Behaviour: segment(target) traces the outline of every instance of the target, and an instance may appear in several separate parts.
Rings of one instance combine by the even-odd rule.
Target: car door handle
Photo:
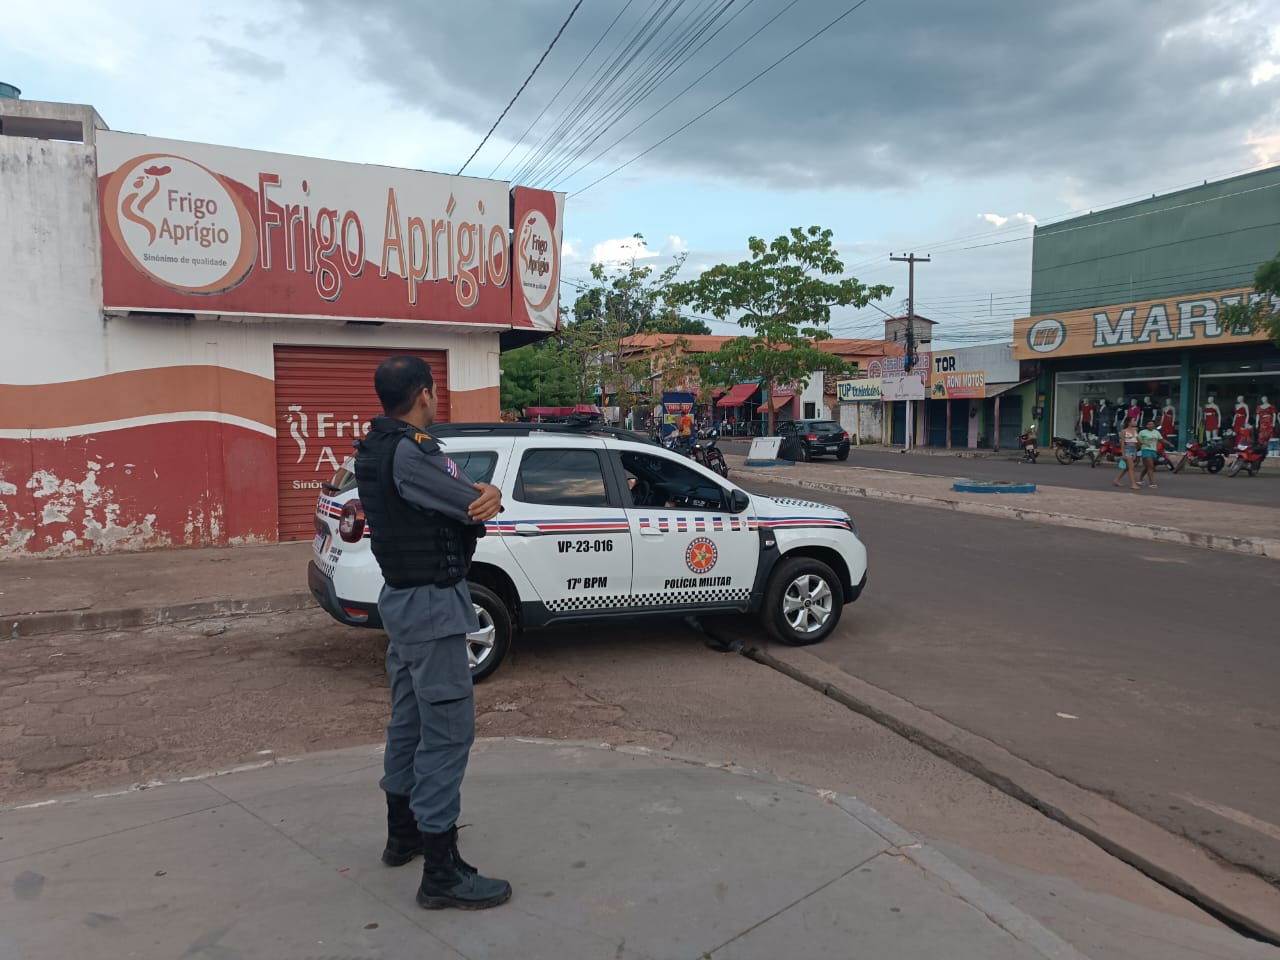
[[[661,537],[665,535],[665,531],[655,527],[641,527],[640,532],[641,536],[654,537]]]
[[[541,531],[535,528],[525,527],[521,527],[516,530],[516,534],[519,536],[527,537],[540,535]]]

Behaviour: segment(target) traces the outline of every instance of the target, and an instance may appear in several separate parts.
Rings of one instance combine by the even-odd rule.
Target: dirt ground
[[[341,627],[320,610],[170,625],[126,632],[77,633],[0,641],[0,800],[11,801],[208,771],[265,758],[377,742],[382,736],[388,710],[383,660],[385,638],[382,632]],[[564,666],[518,650],[514,658],[476,688],[478,736],[521,735],[667,747],[674,739],[663,732],[633,728],[621,707],[588,692]]]

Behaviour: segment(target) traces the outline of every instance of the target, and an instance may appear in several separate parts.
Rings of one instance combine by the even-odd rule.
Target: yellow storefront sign
[[[1033,316],[1016,320],[1014,326],[1013,355],[1018,360],[1054,357],[1066,357],[1265,340],[1265,333],[1234,334],[1218,323],[1218,312],[1225,305],[1259,302],[1265,295],[1254,293],[1250,287],[1228,290],[1082,309],[1054,314]],[[1280,297],[1272,297],[1272,309],[1280,309]]]

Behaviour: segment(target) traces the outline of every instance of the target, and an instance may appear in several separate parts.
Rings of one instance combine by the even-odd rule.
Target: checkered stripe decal
[[[744,601],[750,597],[750,588],[721,588],[717,589],[695,589],[649,593],[623,596],[619,595],[584,595],[548,600],[546,604],[547,609],[554,612],[566,612],[582,610],[637,608],[657,607],[678,604],[697,604]]]
[[[656,529],[662,532],[686,533],[691,532],[727,532],[757,529],[757,521],[753,518],[713,516],[647,517],[643,516],[638,519],[640,530]]]

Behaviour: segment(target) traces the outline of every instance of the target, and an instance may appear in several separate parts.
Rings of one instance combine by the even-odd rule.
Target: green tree
[[[712,332],[710,326],[702,320],[681,315],[674,311],[670,310],[665,313],[654,317],[646,322],[642,328],[640,333],[673,334],[682,336],[699,335],[708,335]]]
[[[583,399],[593,395],[597,386],[614,395],[623,417],[630,411],[635,397],[647,391],[647,385],[639,380],[623,346],[626,338],[647,330],[649,324],[670,322],[669,289],[684,261],[684,255],[677,256],[672,264],[657,272],[652,265],[639,264],[638,259],[645,246],[643,235],[636,233],[634,254],[628,263],[612,268],[603,263],[593,263],[590,269],[593,283],[581,290],[574,304],[572,322],[567,324],[560,338],[560,347],[566,351]]]
[[[832,337],[828,329],[832,307],[862,307],[893,292],[887,285],[868,286],[844,276],[844,266],[834,247],[832,230],[812,226],[807,229],[796,228],[768,243],[754,236],[747,241],[752,258],[735,264],[719,264],[702,273],[697,279],[672,286],[671,300],[722,320],[733,318],[749,334],[727,341],[718,352],[701,357],[707,383],[713,375],[721,384],[760,378],[766,400],[772,397],[774,386],[806,385],[813,372],[822,369],[834,375],[844,371],[844,363],[818,349],[813,343]],[[776,411],[768,410],[769,433],[776,432]]]
[[[1233,331],[1240,333],[1264,331],[1276,345],[1280,347],[1280,253],[1275,257],[1260,265],[1255,273],[1254,284],[1255,296],[1247,298],[1245,302],[1224,307],[1219,314],[1220,322]]]
[[[574,370],[561,344],[555,338],[507,352],[501,355],[500,400],[502,409],[514,411],[522,416],[529,406],[567,406],[579,401],[581,385],[575,380]]]

